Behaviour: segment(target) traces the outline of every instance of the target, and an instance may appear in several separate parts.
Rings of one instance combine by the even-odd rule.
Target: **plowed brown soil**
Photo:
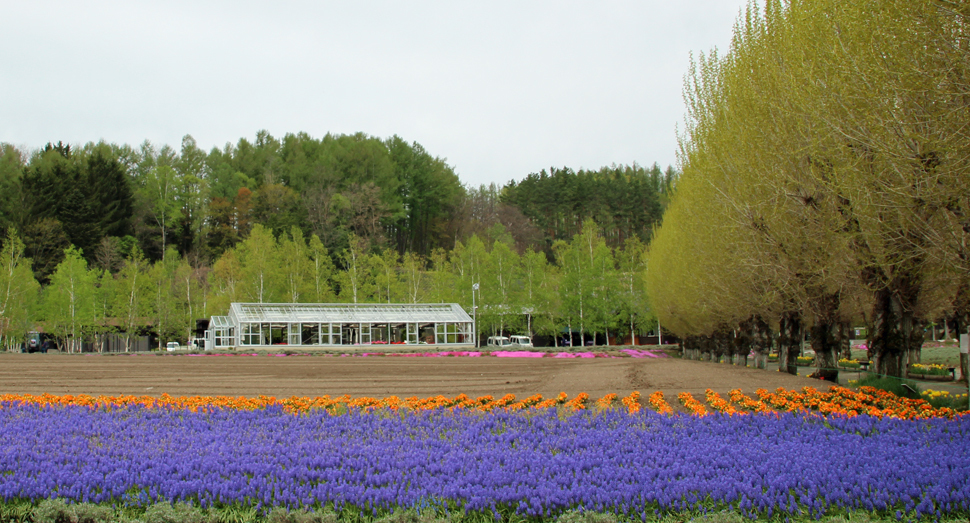
[[[677,392],[686,391],[702,398],[707,387],[723,394],[736,387],[750,394],[760,387],[772,390],[780,386],[796,390],[804,386],[825,386],[818,381],[770,371],[674,358],[559,359],[549,358],[446,357],[352,356],[348,357],[317,355],[200,356],[160,354],[112,355],[20,354],[0,353],[0,393],[140,395],[273,396],[338,396],[348,394],[354,397],[455,396],[462,393],[472,396],[515,394],[519,399],[537,393],[547,397],[564,392],[571,397],[583,391],[595,399],[613,393],[623,396],[637,389],[643,396],[659,389],[674,404]]]

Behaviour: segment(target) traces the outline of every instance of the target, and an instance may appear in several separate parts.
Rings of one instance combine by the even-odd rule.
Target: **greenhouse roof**
[[[239,323],[256,322],[284,323],[293,322],[348,323],[423,323],[472,322],[471,317],[457,304],[307,304],[285,303],[231,303],[230,313]]]
[[[212,316],[210,323],[210,328],[225,328],[233,326],[228,316]]]

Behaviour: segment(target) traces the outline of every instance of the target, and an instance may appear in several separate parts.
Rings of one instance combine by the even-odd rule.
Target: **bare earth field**
[[[0,355],[0,394],[44,394],[140,395],[271,396],[279,397],[300,396],[406,397],[455,396],[462,393],[472,396],[515,394],[519,399],[538,393],[548,398],[564,391],[571,397],[586,391],[594,400],[611,392],[623,396],[637,389],[643,396],[659,389],[674,404],[678,392],[687,391],[701,398],[708,387],[722,394],[736,387],[751,395],[758,388],[774,389],[778,387],[793,389],[809,386],[828,389],[823,382],[776,372],[672,358],[562,359],[546,358],[450,357],[370,357],[313,355],[203,356],[158,354],[112,355],[25,354],[4,353]]]

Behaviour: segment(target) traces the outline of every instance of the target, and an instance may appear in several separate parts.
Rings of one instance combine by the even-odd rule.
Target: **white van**
[[[516,346],[522,348],[532,348],[533,344],[528,336],[515,335],[510,337],[511,345]]]
[[[511,342],[508,337],[500,336],[492,336],[487,339],[487,347],[497,347],[502,348],[511,346]]]
[[[517,335],[509,337],[499,336],[488,337],[487,344],[488,347],[506,348],[532,348],[533,344],[528,336],[520,336]]]
[[[170,352],[173,351],[180,350],[180,344],[177,342],[171,341],[173,342],[168,342],[166,346],[166,350]]]

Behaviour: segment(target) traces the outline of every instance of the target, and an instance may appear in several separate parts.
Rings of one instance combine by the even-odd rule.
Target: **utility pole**
[[[479,346],[479,342],[477,332],[477,308],[475,298],[475,294],[479,287],[479,283],[473,283],[472,287],[473,313],[473,333],[475,344],[476,350]]]

